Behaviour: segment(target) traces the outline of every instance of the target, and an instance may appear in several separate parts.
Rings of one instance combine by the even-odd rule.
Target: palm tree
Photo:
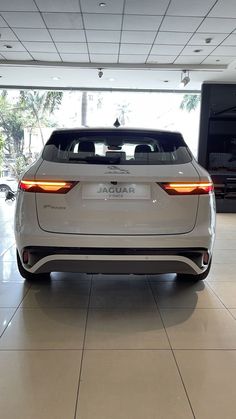
[[[200,102],[201,98],[200,94],[185,94],[182,101],[180,105],[180,107],[182,110],[186,110],[189,112],[196,109],[198,106]]]
[[[62,100],[63,96],[63,92],[53,91],[42,92],[38,91],[32,91],[20,91],[20,102],[22,110],[26,112],[28,121],[28,126],[31,130],[36,127],[39,129],[42,142],[44,146],[44,140],[42,128],[44,126],[52,126],[48,118],[60,107]]]

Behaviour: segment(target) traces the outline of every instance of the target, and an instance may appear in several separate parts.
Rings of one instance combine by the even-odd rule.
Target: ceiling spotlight
[[[202,51],[202,49],[195,49],[194,52],[197,53],[198,53]]]
[[[103,77],[103,73],[102,68],[98,68],[98,77],[101,78]]]
[[[180,86],[185,87],[186,87],[186,85],[190,82],[189,71],[187,70],[182,70],[181,77],[181,79]]]
[[[205,41],[206,44],[210,44],[213,38],[209,37],[210,38],[206,38]]]
[[[100,2],[99,5],[101,7],[105,7],[106,5],[106,3],[104,2]]]
[[[10,45],[8,44],[7,44],[5,44],[4,47],[8,49],[14,48]]]

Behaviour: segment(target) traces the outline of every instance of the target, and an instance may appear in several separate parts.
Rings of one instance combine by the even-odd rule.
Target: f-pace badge
[[[130,174],[130,171],[126,169],[123,169],[117,166],[108,166],[107,169],[108,170],[103,173],[106,174]]]

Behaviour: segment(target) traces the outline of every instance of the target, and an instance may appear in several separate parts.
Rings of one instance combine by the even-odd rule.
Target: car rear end
[[[214,198],[210,176],[194,160],[180,134],[160,131],[121,129],[82,129],[76,130],[55,131],[46,145],[41,158],[29,170],[23,177],[19,185],[15,223],[16,239],[19,256],[24,268],[31,273],[58,271],[69,271],[95,273],[161,273],[174,272],[200,275],[207,269],[211,258],[215,227]]]

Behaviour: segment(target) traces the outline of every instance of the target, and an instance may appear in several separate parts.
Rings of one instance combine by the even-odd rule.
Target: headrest
[[[151,151],[151,147],[149,145],[145,144],[140,144],[136,146],[135,149],[135,154],[138,153],[150,153]]]
[[[95,146],[93,142],[91,141],[81,141],[79,144],[78,148],[78,152],[88,152],[95,153]]]

